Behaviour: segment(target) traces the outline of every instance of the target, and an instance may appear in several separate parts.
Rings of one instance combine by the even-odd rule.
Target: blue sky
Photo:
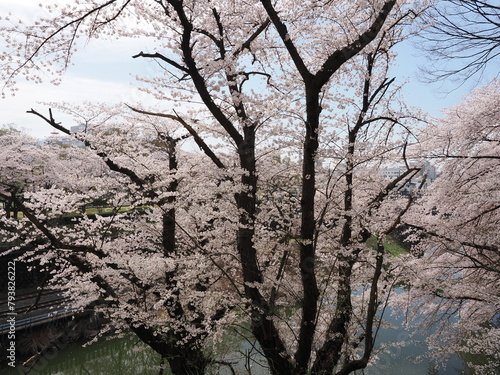
[[[151,74],[154,68],[154,64],[144,59],[132,59],[132,55],[147,49],[145,40],[134,39],[118,42],[113,42],[104,40],[94,41],[87,45],[75,55],[74,65],[69,67],[62,79],[62,84],[56,87],[48,83],[36,85],[29,82],[20,82],[17,96],[0,99],[0,110],[2,114],[0,125],[13,124],[36,137],[47,137],[52,129],[33,116],[25,112],[31,108],[41,111],[47,110],[47,106],[36,103],[64,101],[78,103],[84,101],[95,101],[136,103],[146,99],[145,95],[134,88],[134,76]],[[457,84],[450,82],[431,84],[425,84],[417,80],[418,65],[424,65],[426,61],[410,41],[399,46],[398,65],[393,67],[391,72],[401,82],[408,78],[409,82],[404,89],[404,95],[409,104],[439,117],[441,109],[455,105],[475,86],[469,82],[457,88]],[[5,15],[9,12],[20,18],[28,21],[34,18],[39,10],[37,1],[29,0],[0,0],[0,15]],[[69,118],[57,117],[61,121],[69,121]]]

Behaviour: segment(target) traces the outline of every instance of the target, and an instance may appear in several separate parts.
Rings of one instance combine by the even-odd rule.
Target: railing
[[[40,291],[26,291],[16,294],[15,299],[15,309],[13,312],[8,305],[7,298],[0,298],[0,336],[12,331],[13,323],[16,331],[50,322],[70,316],[75,314],[76,310],[63,305],[69,298],[60,295],[60,291],[54,290],[44,290],[40,296]],[[11,322],[14,317],[14,323]]]
[[[56,311],[37,315],[20,319],[17,317],[23,314],[17,315],[13,315],[16,317],[15,324],[15,330],[18,331],[27,328],[33,327],[51,322],[60,319],[74,315],[77,309],[63,309]],[[10,331],[10,323],[6,323],[0,324],[0,336],[5,334]]]

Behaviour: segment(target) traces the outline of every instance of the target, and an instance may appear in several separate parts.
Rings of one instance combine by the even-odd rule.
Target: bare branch
[[[431,26],[421,35],[424,42],[419,44],[420,48],[427,52],[427,57],[435,64],[423,70],[428,76],[427,80],[431,82],[437,79],[443,80],[449,78],[464,82],[476,76],[478,81],[487,67],[495,65],[500,55],[500,9],[494,0],[443,0],[428,11],[426,23]]]

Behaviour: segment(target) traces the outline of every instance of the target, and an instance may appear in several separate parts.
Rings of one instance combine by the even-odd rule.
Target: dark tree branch
[[[473,222],[474,221],[479,219],[483,216],[487,214],[500,209],[500,205],[494,205],[494,206],[487,209],[481,212],[474,217],[466,221],[464,224],[468,224]]]
[[[322,87],[342,65],[357,54],[376,38],[395,4],[396,4],[396,0],[387,0],[381,9],[370,27],[354,41],[341,49],[334,52],[324,63],[321,68],[315,76],[315,80],[318,87]]]
[[[406,179],[405,183],[415,176],[415,174],[419,172],[422,168],[413,167],[415,168],[410,168],[396,178],[389,182],[383,190],[374,198],[367,204],[370,208],[369,213],[374,209],[378,208],[382,202],[395,188],[399,184]]]
[[[379,304],[378,291],[378,283],[381,275],[384,262],[383,262],[385,250],[380,238],[377,245],[377,253],[374,273],[371,285],[369,298],[368,302],[364,332],[362,336],[364,339],[364,350],[362,358],[348,361],[341,367],[340,371],[336,372],[336,375],[347,375],[357,370],[365,368],[367,365],[373,350],[375,342],[375,339],[373,331],[374,327],[374,322]]]
[[[231,53],[234,57],[239,56],[239,55],[243,50],[248,49],[246,50],[251,50],[251,43],[264,31],[265,31],[270,24],[270,19],[266,19],[242,45]]]
[[[312,79],[312,74],[307,67],[304,62],[288,31],[287,27],[281,19],[278,14],[271,1],[272,0],[260,0],[265,9],[272,23],[273,23],[290,55],[298,71],[302,77],[304,81]]]
[[[449,296],[445,295],[436,289],[432,294],[440,299],[451,300],[457,301],[455,300],[464,301],[470,301],[483,302],[481,303],[488,302],[483,299],[477,298],[478,297],[466,296]]]
[[[141,51],[140,53],[133,56],[132,57],[133,59],[141,57],[148,58],[159,59],[180,70],[185,73],[189,73],[189,70],[185,67],[173,60],[159,53],[145,53]]]
[[[439,158],[458,159],[472,159],[476,160],[481,159],[496,159],[494,160],[500,159],[500,155],[472,155],[468,156],[462,155],[451,155],[447,153],[443,156],[436,156],[431,158]]]
[[[221,109],[214,101],[207,87],[206,81],[202,76],[194,58],[192,40],[193,26],[186,13],[182,2],[171,0],[169,2],[175,11],[183,28],[181,42],[181,48],[187,69],[197,91],[206,107],[233,140],[239,148],[244,142],[243,136],[239,132],[234,125]]]

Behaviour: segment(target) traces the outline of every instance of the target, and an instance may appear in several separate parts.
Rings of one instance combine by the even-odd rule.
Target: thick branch
[[[330,78],[343,64],[356,55],[362,50],[371,42],[376,38],[392,9],[396,3],[396,0],[387,0],[370,27],[354,41],[342,49],[336,51],[331,55],[329,57],[315,76],[315,80],[318,86],[322,87]]]
[[[415,174],[419,172],[421,168],[414,167],[409,169],[387,184],[385,188],[375,197],[367,204],[370,208],[369,212],[378,207],[381,203],[397,185],[406,179],[408,181],[413,178]]]
[[[288,32],[288,29],[279,16],[271,1],[269,0],[260,0],[265,9],[270,19],[273,23],[290,55],[298,71],[304,80],[304,81],[308,80],[313,77],[311,73],[305,64],[297,49]]]
[[[244,43],[232,53],[234,57],[238,56],[242,51],[246,49],[250,50],[251,43],[268,27],[270,23],[270,19],[266,19]]]
[[[373,332],[373,324],[376,316],[377,308],[379,303],[378,288],[378,284],[382,271],[384,255],[385,250],[380,238],[379,240],[374,273],[371,285],[369,298],[366,315],[366,322],[364,330],[364,335],[365,346],[362,358],[349,361],[335,375],[345,375],[350,374],[356,370],[365,368],[367,365],[373,350],[375,341],[375,336]]]
[[[181,48],[188,71],[197,91],[206,107],[233,140],[238,147],[244,143],[243,137],[235,127],[228,117],[223,112],[219,106],[215,103],[209,91],[205,80],[202,76],[194,58],[192,49],[193,47],[191,37],[192,39],[193,26],[185,12],[183,2],[168,0],[176,12],[183,29],[181,41]]]
[[[155,53],[151,54],[149,53],[145,53],[141,51],[139,54],[132,56],[132,58],[140,58],[138,57],[150,58],[159,59],[180,70],[185,73],[189,73],[189,70],[175,61],[171,59],[170,59],[163,55],[159,53]]]

